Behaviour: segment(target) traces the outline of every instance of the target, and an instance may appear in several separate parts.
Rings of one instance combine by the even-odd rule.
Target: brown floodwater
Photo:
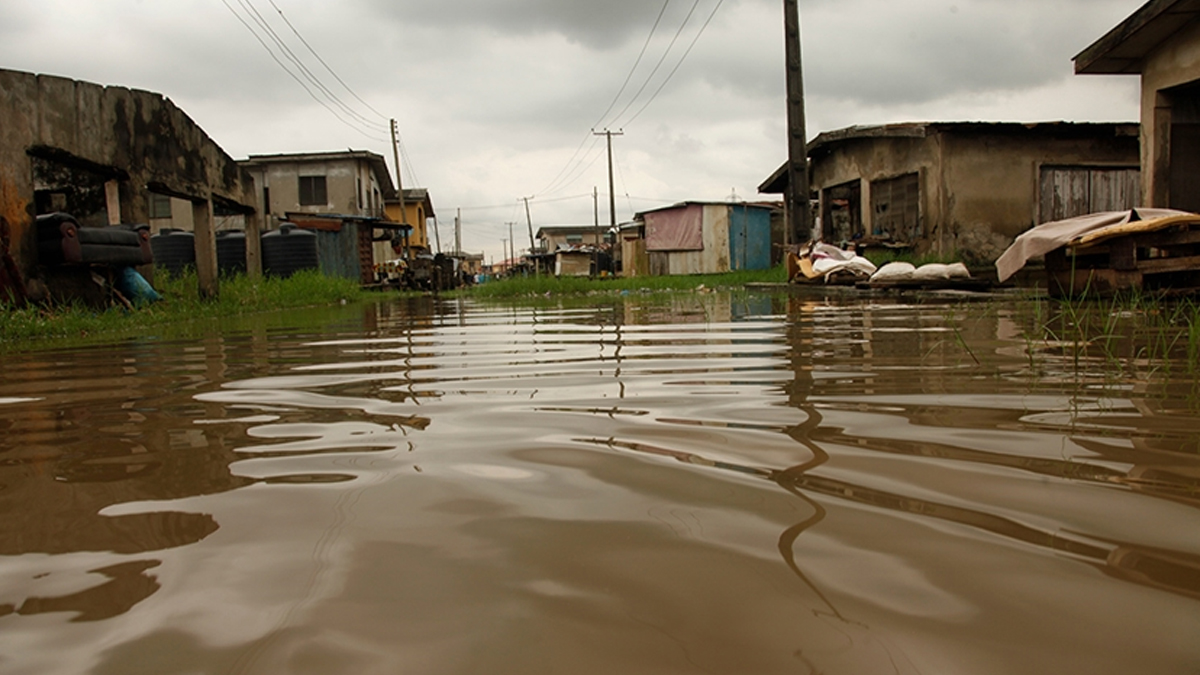
[[[1070,316],[1047,320],[1054,309],[1035,299],[829,295],[724,294],[646,295],[527,306],[422,298],[241,319],[194,336],[158,335],[112,344],[3,354],[0,398],[0,673],[186,674],[197,673],[690,673],[1171,674],[1200,672],[1200,390],[1187,331],[1071,339]],[[1137,317],[1116,311],[1109,328]]]

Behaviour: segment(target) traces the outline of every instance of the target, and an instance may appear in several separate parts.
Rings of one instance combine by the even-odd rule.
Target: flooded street
[[[1037,329],[1050,308],[1035,300],[832,295],[703,294],[632,296],[533,307],[423,298],[240,320],[207,337],[148,338],[114,345],[5,354],[0,400],[0,673],[184,674],[189,673],[690,673],[1171,674],[1200,672],[1200,392],[1194,370],[1153,359],[1155,347],[1082,352],[1063,335]]]

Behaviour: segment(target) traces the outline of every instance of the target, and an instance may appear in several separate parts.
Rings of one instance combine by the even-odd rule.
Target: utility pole
[[[435,214],[434,219],[434,229],[436,249],[436,253],[441,253],[439,227],[437,217]]]
[[[528,231],[530,246],[530,252],[531,260],[533,263],[535,275],[539,275],[540,273],[539,265],[533,257],[536,249],[532,225],[529,203],[529,197],[525,197],[524,200],[527,219]]]
[[[788,176],[786,206],[789,221],[787,231],[790,236],[789,243],[797,244],[810,236],[812,220],[810,210],[808,163],[806,148],[806,129],[800,23],[798,0],[784,0],[788,138]]]
[[[623,135],[623,131],[613,132],[607,129],[602,132],[597,132],[593,131],[593,135],[606,135],[607,143],[608,175],[609,191],[610,223],[610,228],[615,232],[617,225],[615,210],[615,191],[613,173],[612,144],[612,135]],[[610,252],[610,261],[613,260],[611,250]]]
[[[509,230],[509,241],[511,256],[510,260],[515,261],[516,257],[515,248],[515,241],[513,238],[513,222],[508,222]]]
[[[593,190],[593,194],[595,238],[593,249],[592,262],[592,273],[598,278],[600,274],[600,246],[603,240],[599,220],[598,193],[598,187],[594,186]]]
[[[597,132],[593,131],[593,135],[604,135],[607,139],[607,149],[608,171],[610,218],[610,227],[616,229],[615,201],[615,192],[613,176],[612,143],[612,135],[623,135],[623,131],[613,132],[607,129],[602,132]]]
[[[455,225],[455,253],[456,257],[461,256],[462,247],[461,246],[461,208],[456,210]]]
[[[402,183],[400,157],[398,135],[398,125],[394,118],[390,120],[390,127],[394,158],[397,173],[396,178],[396,187],[399,200],[400,210],[400,219],[402,225],[408,225],[407,218],[405,199]],[[405,260],[409,258],[409,247],[406,245],[403,256]]]

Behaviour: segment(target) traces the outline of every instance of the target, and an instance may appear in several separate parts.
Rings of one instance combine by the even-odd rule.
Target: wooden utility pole
[[[806,127],[799,8],[797,0],[784,0],[785,40],[787,95],[788,155],[786,206],[789,240],[793,244],[807,240],[810,236],[812,220],[810,210],[808,163],[806,149]]]
[[[402,186],[401,169],[398,136],[398,128],[396,120],[394,118],[390,120],[390,126],[394,157],[397,174],[396,179],[396,187],[399,200],[400,210],[400,220],[402,225],[408,225],[404,192]],[[403,258],[409,259],[409,247],[406,245]]]

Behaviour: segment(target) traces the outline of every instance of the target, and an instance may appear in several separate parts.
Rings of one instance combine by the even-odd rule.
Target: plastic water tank
[[[320,268],[317,247],[317,235],[313,232],[301,229],[292,223],[283,223],[278,230],[268,232],[262,235],[261,241],[263,268],[266,274],[282,277],[288,277],[300,270]]]
[[[151,237],[150,242],[156,269],[165,270],[172,275],[179,275],[187,268],[195,268],[195,252],[194,233],[173,228],[164,228],[157,234]]]
[[[244,231],[238,230],[226,230],[216,233],[216,245],[218,269],[221,275],[230,276],[237,274],[244,274],[246,270],[246,237]]]

